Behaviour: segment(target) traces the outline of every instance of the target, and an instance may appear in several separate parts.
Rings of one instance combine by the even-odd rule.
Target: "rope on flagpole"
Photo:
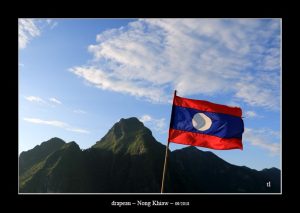
[[[161,188],[161,195],[164,191],[165,182],[165,178],[167,167],[168,155],[169,151],[168,153],[169,145],[169,140],[168,140],[166,148],[165,157],[163,171],[162,181]],[[173,102],[171,115],[170,124],[171,126],[171,123],[173,111],[174,100],[176,96],[177,91],[175,89],[174,93]]]

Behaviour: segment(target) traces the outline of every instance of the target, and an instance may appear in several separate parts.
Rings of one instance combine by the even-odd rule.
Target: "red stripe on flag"
[[[242,139],[234,138],[226,139],[228,138],[222,138],[215,136],[198,133],[189,132],[185,131],[172,129],[170,127],[169,131],[169,135],[168,142],[171,142],[180,144],[184,144],[194,146],[199,146],[218,150],[239,149],[243,150]]]
[[[219,113],[227,114],[235,116],[240,117],[242,116],[242,112],[241,108],[237,107],[232,107],[224,105],[212,103],[207,101],[190,99],[186,98],[178,97],[180,96],[176,96],[175,95],[173,104],[177,106],[185,107],[190,108],[197,109],[203,111]]]

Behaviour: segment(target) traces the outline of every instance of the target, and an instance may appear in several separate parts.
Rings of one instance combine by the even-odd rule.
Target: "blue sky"
[[[166,144],[173,92],[175,88],[179,96],[241,107],[243,111],[245,130],[243,137],[244,150],[232,150],[220,151],[198,148],[211,151],[230,163],[238,165],[244,165],[258,170],[273,167],[281,168],[280,160],[281,152],[280,109],[281,89],[281,19],[275,19],[19,19],[19,152],[27,150],[53,137],[59,137],[67,142],[76,141],[82,149],[88,148],[103,137],[107,132],[120,118],[137,117],[150,129],[157,140]],[[170,143],[170,150],[179,149],[186,146]]]

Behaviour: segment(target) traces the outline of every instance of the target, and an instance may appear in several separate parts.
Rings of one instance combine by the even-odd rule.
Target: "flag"
[[[235,149],[243,149],[242,140],[242,134],[244,131],[244,124],[242,118],[242,110],[238,107],[234,107],[213,103],[207,101],[184,98],[177,96],[175,91],[173,102],[168,142],[197,146],[220,150]]]

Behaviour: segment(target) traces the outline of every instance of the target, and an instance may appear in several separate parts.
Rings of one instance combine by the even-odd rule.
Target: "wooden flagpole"
[[[168,154],[169,144],[169,140],[168,140],[166,148],[165,157],[163,171],[162,181],[161,188],[161,195],[164,192],[165,178],[167,168]],[[171,123],[173,111],[174,100],[177,92],[175,89],[174,93],[173,102],[171,114],[170,125]]]

